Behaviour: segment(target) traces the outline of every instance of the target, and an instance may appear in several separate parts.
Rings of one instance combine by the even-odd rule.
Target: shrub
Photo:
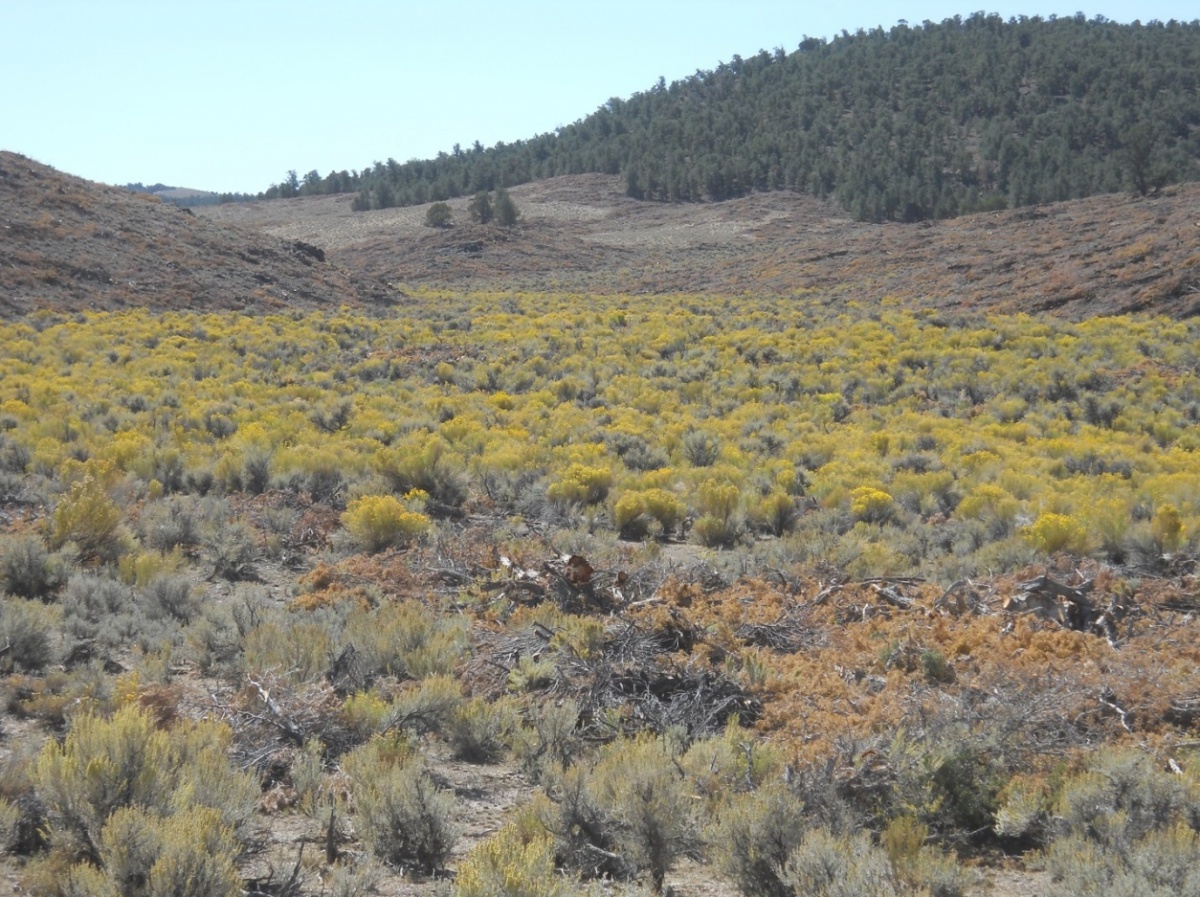
[[[128,646],[144,628],[138,617],[132,588],[103,574],[81,573],[71,576],[60,602],[63,612],[64,629],[79,639],[92,639],[109,648]]]
[[[613,510],[614,523],[622,539],[638,541],[645,537],[649,531],[650,519],[646,514],[644,501],[641,494],[636,492],[626,492],[615,502]]]
[[[766,530],[776,536],[782,536],[793,528],[797,515],[795,502],[791,496],[783,492],[774,492],[762,499],[759,503],[757,511],[758,518]]]
[[[850,513],[856,519],[864,522],[881,524],[889,521],[893,518],[895,511],[895,504],[892,496],[887,492],[871,487],[857,487],[851,493]]]
[[[392,495],[373,495],[359,498],[350,502],[341,519],[343,525],[358,544],[367,551],[374,553],[393,546],[406,544],[429,531],[432,522],[425,515],[412,510]]]
[[[795,894],[807,897],[892,897],[898,893],[886,852],[872,844],[869,835],[862,833],[839,838],[822,829],[812,829],[805,833],[800,843],[789,857],[786,872],[786,882]]]
[[[720,455],[721,445],[720,441],[716,436],[701,431],[691,430],[684,434],[682,441],[682,449],[685,459],[695,467],[709,467],[716,462]]]
[[[414,865],[426,874],[431,874],[442,868],[458,837],[451,819],[453,806],[451,798],[438,788],[426,768],[423,758],[403,742],[391,737],[379,737],[345,755],[341,766],[350,779],[358,830],[364,842],[377,857],[392,865]]]
[[[110,817],[101,833],[100,854],[106,887],[93,893],[97,895],[108,892],[153,897],[233,897],[242,893],[242,881],[234,864],[240,848],[231,830],[216,811],[207,807],[192,807],[167,816],[139,807],[131,806],[118,809]]]
[[[250,630],[243,639],[243,668],[250,673],[273,672],[297,682],[308,682],[323,674],[329,666],[333,641],[325,627],[313,622],[289,619],[281,622],[268,621]]]
[[[449,676],[432,676],[405,690],[394,702],[385,721],[384,728],[403,728],[418,732],[445,730],[451,717],[463,700],[462,690],[457,680]]]
[[[70,559],[61,553],[50,554],[41,539],[33,535],[18,535],[5,538],[0,549],[0,584],[7,593],[27,598],[45,598],[65,585],[71,564]]]
[[[450,673],[462,657],[469,643],[466,622],[461,617],[437,616],[417,601],[390,602],[370,611],[356,611],[348,618],[342,638],[356,648],[368,675],[387,675],[399,678],[423,679],[429,676]]]
[[[559,480],[550,485],[546,493],[550,499],[561,504],[594,504],[604,500],[613,481],[612,471],[605,467],[591,467],[574,462],[563,474]]]
[[[581,750],[582,740],[576,730],[579,720],[579,708],[575,701],[568,699],[561,703],[551,702],[544,704],[533,717],[532,725],[519,727],[514,734],[514,750],[526,770],[537,776],[547,771],[561,769]]]
[[[1032,524],[1023,531],[1024,538],[1036,549],[1047,554],[1065,551],[1075,554],[1084,554],[1087,549],[1087,531],[1083,524],[1069,516],[1055,513],[1044,513]]]
[[[199,614],[201,607],[200,599],[193,593],[191,584],[187,577],[180,575],[162,575],[156,577],[141,591],[142,605],[145,613],[151,619],[172,620],[184,625],[188,624]]]
[[[452,226],[453,220],[452,212],[450,206],[444,202],[436,202],[428,207],[424,220],[424,226],[434,228],[447,228]]]
[[[650,530],[651,522],[656,523],[665,538],[682,522],[686,514],[686,507],[683,502],[671,493],[663,489],[650,489],[643,491],[631,491],[623,493],[614,506],[614,522],[622,537],[628,539],[640,539],[645,537]]]
[[[633,741],[617,741],[605,747],[590,777],[590,786],[613,827],[614,840],[623,858],[633,869],[647,871],[655,893],[662,893],[666,873],[678,857],[693,852],[699,843],[689,789],[672,755],[673,749],[665,738],[642,737]]]
[[[134,705],[127,705],[109,719],[86,715],[75,718],[63,744],[48,742],[37,759],[34,775],[39,794],[46,803],[52,847],[68,852],[78,851],[97,862],[102,859],[103,830],[118,809],[134,807],[164,817],[193,808],[208,807],[233,836],[245,838],[259,789],[255,779],[232,768],[226,756],[231,736],[227,728],[211,722],[178,726],[170,733],[155,728],[152,717]]]
[[[531,834],[515,824],[509,824],[470,851],[458,869],[451,894],[455,897],[565,897],[570,891],[566,880],[556,872],[552,838],[544,832]]]
[[[189,496],[173,496],[167,499],[150,504],[143,509],[139,521],[139,528],[144,544],[157,551],[166,552],[179,547],[187,548],[200,542],[200,531],[195,499]]]
[[[373,469],[383,477],[394,492],[406,495],[416,492],[425,494],[432,503],[450,509],[459,507],[466,500],[468,493],[468,479],[460,458],[454,454],[444,440],[436,437],[421,441],[412,440],[407,444],[377,452],[370,461]],[[437,510],[431,507],[430,514]]]
[[[1067,781],[1062,788],[1057,805],[1058,814],[1067,833],[1094,839],[1110,849],[1122,851],[1151,831],[1163,831],[1177,821],[1192,817],[1200,819],[1200,802],[1193,797],[1186,780],[1157,769],[1148,755],[1134,750],[1103,749],[1090,760],[1087,771]]]
[[[88,474],[72,483],[67,494],[60,499],[50,519],[49,538],[51,546],[59,549],[69,542],[77,546],[82,556],[90,559],[111,560],[121,553],[124,546],[120,531],[121,511],[104,486],[95,476]]]
[[[1151,832],[1127,845],[1120,851],[1110,850],[1080,835],[1072,835],[1058,839],[1045,853],[1044,864],[1052,878],[1050,897],[1169,897],[1200,894],[1200,836],[1188,826],[1180,824],[1164,830]]]
[[[1184,536],[1184,529],[1180,512],[1172,505],[1167,504],[1159,507],[1156,511],[1150,523],[1152,533],[1156,542],[1161,548],[1161,552],[1168,552],[1175,551],[1182,544]]]
[[[253,529],[245,522],[236,521],[215,526],[207,532],[204,542],[212,568],[212,577],[234,582],[255,579],[255,563],[258,557],[257,538]]]
[[[788,859],[800,843],[808,826],[802,802],[785,787],[772,786],[734,797],[718,817],[709,834],[717,865],[734,883],[745,897],[793,897],[794,892],[788,882],[787,869]]]
[[[693,526],[693,531],[700,543],[707,547],[726,548],[734,546],[742,536],[743,530],[740,519],[736,518],[720,518],[710,515],[704,515],[697,520]]]
[[[736,543],[743,533],[743,520],[738,512],[741,501],[740,489],[731,483],[721,483],[710,479],[697,490],[696,505],[702,516],[694,523],[693,530],[702,544],[709,547],[730,547]]]
[[[40,601],[9,597],[0,600],[0,673],[8,674],[18,670],[37,673],[55,660],[56,630],[62,615],[58,607],[45,605]]]
[[[520,214],[513,200],[504,188],[497,188],[494,207],[495,219],[500,226],[511,227],[517,223]]]
[[[517,723],[516,709],[510,698],[494,702],[478,697],[459,703],[449,715],[444,725],[442,733],[450,745],[456,758],[481,763],[491,762],[501,756],[511,739]]]

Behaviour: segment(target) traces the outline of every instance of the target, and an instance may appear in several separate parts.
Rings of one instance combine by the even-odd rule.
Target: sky
[[[971,15],[971,0],[843,0],[816,4],[778,0],[441,0],[339,0],[0,0],[0,146],[75,175],[111,184],[157,183],[223,192],[260,192],[294,171],[361,170],[378,160],[428,158],[459,144],[511,142],[553,130],[590,114],[609,99],[650,89],[661,75],[668,83],[761,49],[793,51],[805,36],[830,38],[837,33]],[[1039,0],[1040,6],[1007,2],[982,7],[1001,16],[1098,15],[1121,22],[1200,18],[1197,0],[1093,0],[1094,6]]]

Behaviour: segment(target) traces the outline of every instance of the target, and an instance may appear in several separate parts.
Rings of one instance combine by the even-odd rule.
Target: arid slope
[[[364,277],[353,277],[327,260],[319,249],[227,223],[201,218],[148,195],[105,186],[59,172],[15,153],[0,152],[0,316],[21,315],[40,308],[67,311],[145,307],[164,309],[256,311],[386,303],[392,292]]]
[[[813,298],[825,302],[894,300],[950,310],[1053,312],[1073,318],[1137,311],[1189,317],[1200,309],[1200,184],[1183,185],[1146,199],[1119,194],[920,224],[866,224],[848,220],[836,207],[790,192],[763,193],[721,203],[674,205],[635,201],[623,195],[620,178],[581,174],[512,189],[523,219],[512,231],[470,224],[465,200],[451,201],[456,226],[442,231],[423,227],[426,206],[354,214],[348,197],[319,197],[203,208],[199,216],[261,228],[277,236],[308,241],[327,250],[330,259],[355,271],[411,287],[648,293],[785,294],[817,291]]]

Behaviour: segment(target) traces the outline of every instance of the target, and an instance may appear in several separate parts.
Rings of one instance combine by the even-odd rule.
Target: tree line
[[[459,146],[426,160],[376,162],[360,171],[290,176],[264,193],[265,198],[355,191],[357,210],[434,202],[561,175],[595,172],[622,175],[630,197],[662,201],[722,200],[755,191],[789,189],[835,200],[857,219],[912,221],[1131,189],[1143,194],[1200,175],[1200,21],[1121,25],[1096,16],[1004,18],[979,12],[971,16],[839,35],[830,40],[805,38],[794,52],[764,50],[671,83],[664,81],[627,99],[614,98],[574,124],[512,144]]]

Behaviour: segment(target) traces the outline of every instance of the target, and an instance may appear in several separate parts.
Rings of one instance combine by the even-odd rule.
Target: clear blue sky
[[[828,37],[846,30],[967,16],[977,8],[943,0],[845,0],[815,4],[777,0],[541,0],[412,2],[405,0],[0,0],[0,146],[87,178],[115,184],[137,181],[224,191],[258,192],[283,178],[287,170],[360,169],[377,160],[427,158],[458,143],[513,141],[555,129],[589,114],[608,99],[648,89],[662,75],[669,82],[730,59],[780,47],[790,52],[806,36]],[[1042,6],[1004,2],[981,7],[1001,15],[1101,15],[1117,21],[1188,20],[1200,17],[1197,0],[1095,0],[1095,7],[1041,0]]]

